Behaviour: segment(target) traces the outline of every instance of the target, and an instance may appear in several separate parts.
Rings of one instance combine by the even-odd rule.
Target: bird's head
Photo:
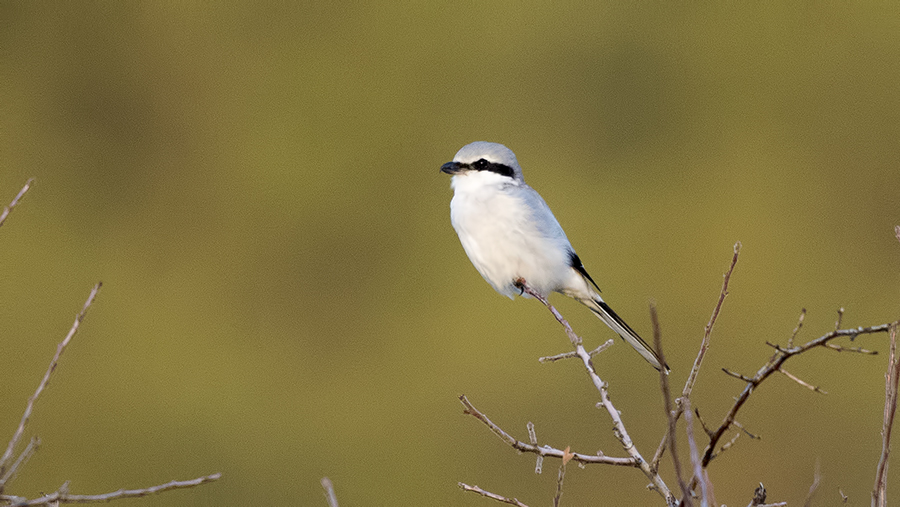
[[[458,151],[453,160],[441,166],[441,171],[454,176],[475,173],[491,173],[518,181],[524,181],[521,170],[514,153],[502,144],[481,141],[477,141],[466,145]]]

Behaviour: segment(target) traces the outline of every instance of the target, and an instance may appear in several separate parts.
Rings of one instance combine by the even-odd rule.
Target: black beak
[[[467,166],[458,162],[449,162],[441,165],[440,171],[451,175],[455,175],[464,172]]]

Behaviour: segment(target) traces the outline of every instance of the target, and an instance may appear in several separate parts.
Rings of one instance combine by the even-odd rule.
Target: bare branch
[[[577,346],[582,344],[582,339],[576,335],[567,321],[547,300],[543,295],[538,293],[528,286],[526,280],[520,278],[516,280],[515,285],[523,291],[523,293],[526,293],[537,299],[546,306],[556,319],[559,322],[563,325],[565,331],[573,346]]]
[[[723,283],[720,294],[709,321],[704,329],[704,333],[698,353],[683,389],[681,398],[689,399],[699,374],[700,369],[710,344],[711,333],[721,310],[725,299],[728,294],[728,285],[737,262],[742,245],[739,241],[735,243],[733,257],[730,266],[723,276]],[[657,464],[667,446],[667,440],[669,433],[667,432],[663,437],[654,456],[653,464]],[[676,399],[676,409],[675,416],[676,422],[681,416],[684,410],[680,403]]]
[[[787,360],[813,348],[827,345],[832,340],[839,337],[853,337],[863,334],[869,334],[887,332],[895,323],[890,323],[875,326],[836,330],[830,332],[802,345],[787,348],[777,347],[775,353],[766,364],[762,366],[752,378],[738,377],[748,382],[744,389],[736,399],[717,430],[712,435],[704,453],[703,462],[704,467],[708,466],[714,455],[714,450],[718,441],[732,424],[737,413],[743,406],[756,387],[774,372],[780,369]],[[738,375],[725,371],[734,376]]]
[[[0,479],[0,484],[6,484],[14,477],[18,469],[27,462],[40,445],[40,439],[36,437],[32,437],[25,449],[21,452],[19,456],[13,464]]]
[[[843,307],[840,307],[837,312],[839,314],[835,323],[835,330],[840,329],[841,324],[843,315],[845,310]]]
[[[743,433],[735,433],[731,440],[722,445],[722,446],[716,454],[714,454],[714,457],[731,448],[742,434]]]
[[[740,423],[737,421],[733,421],[732,426],[736,427],[742,431],[740,432],[742,432],[752,439],[759,440],[761,439],[761,437],[750,432]]]
[[[532,445],[537,446],[538,442],[536,435],[535,426],[530,420],[526,425],[526,428],[528,432],[529,441]],[[536,458],[535,474],[541,474],[544,457],[542,455],[538,454]]]
[[[673,463],[676,479],[682,492],[682,506],[689,507],[693,505],[692,501],[691,488],[684,479],[678,454],[676,442],[677,421],[673,409],[668,379],[670,375],[662,368],[659,373],[660,381],[660,387],[662,394],[665,414],[668,422],[668,429],[667,434],[670,454]],[[662,343],[661,332],[655,303],[651,301],[649,307],[650,315],[653,329],[654,345],[661,364],[666,364]],[[658,470],[658,463],[653,463],[653,469]]]
[[[73,324],[63,341],[58,345],[57,350],[47,370],[33,395],[29,399],[19,425],[0,460],[0,477],[7,478],[6,465],[12,456],[15,449],[24,432],[26,426],[29,421],[35,402],[46,387],[52,374],[56,368],[61,355],[77,331],[88,310],[97,294],[102,284],[97,282],[90,293],[82,309],[77,315]],[[6,482],[0,478],[0,493],[2,493]]]
[[[554,362],[562,359],[577,358],[578,354],[574,351],[559,354],[552,356],[548,356],[539,358],[539,361],[543,363],[550,362]],[[588,353],[592,357],[602,352],[614,344],[614,339],[610,339],[593,350]]]
[[[820,465],[819,461],[817,459],[815,466],[814,478],[804,502],[804,507],[810,507],[812,499],[818,488],[821,480]]]
[[[797,383],[806,388],[819,393],[828,395],[828,393],[817,386],[808,383],[799,378],[783,369],[784,368],[780,368],[776,371],[778,371]]]
[[[458,397],[466,409],[464,413],[472,416],[479,420],[489,427],[494,434],[516,450],[557,458],[564,458],[564,450],[556,449],[546,445],[542,446],[534,445],[517,440],[491,421],[487,416],[474,407],[464,394]],[[634,467],[639,466],[634,458],[619,458],[600,455],[594,455],[578,453],[573,453],[573,459],[577,462],[586,464],[599,463],[620,466],[629,466]]]
[[[489,492],[477,486],[471,486],[461,482],[457,485],[465,491],[476,493],[499,502],[517,506],[518,507],[528,507],[528,506],[514,498],[509,498]]]
[[[684,412],[688,442],[690,451],[690,457],[694,476],[701,486],[701,503],[702,507],[707,507],[715,504],[710,502],[710,486],[709,481],[701,465],[698,448],[693,433],[693,415],[690,409],[690,400],[686,398],[682,400],[684,407]]]
[[[683,390],[682,397],[689,398],[697,379],[698,374],[704,358],[709,346],[711,333],[723,305],[725,299],[728,294],[728,285],[737,262],[742,245],[739,240],[734,246],[734,254],[730,265],[723,277],[723,284],[720,295],[709,321],[705,328],[701,346]]]
[[[701,416],[698,408],[695,408],[694,411],[698,421],[699,421],[704,432],[709,436],[713,433],[712,432],[707,426]]]
[[[881,457],[877,466],[875,484],[872,496],[872,507],[883,507],[887,505],[886,498],[888,459],[890,454],[891,435],[897,403],[898,389],[898,379],[900,379],[900,358],[897,353],[897,332],[899,323],[895,323],[890,330],[890,341],[889,364],[886,377],[884,417],[882,433],[883,445]],[[900,239],[900,227],[897,228],[898,239]]]
[[[554,507],[559,507],[566,470],[566,465],[573,457],[570,452],[570,448],[566,447],[563,458],[561,462],[558,474],[557,488],[553,503]]]
[[[793,347],[794,340],[802,327],[805,317],[807,310],[804,308],[802,308],[798,321],[797,325],[793,331],[791,336],[788,340],[788,348]],[[834,328],[838,330],[838,327]]]
[[[652,483],[652,487],[670,503],[674,502],[674,497],[660,476],[651,468],[650,463],[646,461],[635,446],[628,433],[621,418],[621,415],[609,399],[607,385],[596,373],[590,356],[583,347],[581,338],[576,335],[569,324],[547,300],[544,296],[531,288],[524,279],[519,279],[517,283],[521,289],[545,305],[564,328],[567,335],[575,347],[577,353],[581,358],[589,376],[600,395],[601,400],[598,406],[602,406],[608,413],[614,424],[613,432],[615,437],[619,440],[623,448],[632,457],[636,464]]]
[[[722,371],[728,375],[737,378],[746,382],[752,382],[753,380],[752,378],[744,376],[744,375],[733,372],[725,368],[722,368]]]
[[[28,190],[29,190],[35,178],[29,178],[25,184],[16,196],[11,202],[8,206],[6,206],[0,214],[0,226],[2,226],[8,216]]]
[[[850,352],[863,354],[870,355],[876,355],[879,353],[876,351],[870,350],[859,347],[843,347],[836,344],[829,343],[824,346],[828,348],[840,352]]]
[[[321,484],[324,490],[327,502],[329,507],[339,507],[339,506],[332,482],[328,477],[323,477],[321,480]]]
[[[64,503],[93,503],[106,502],[119,499],[141,497],[156,494],[175,489],[188,488],[215,481],[221,478],[221,474],[218,473],[190,480],[184,481],[175,481],[142,489],[128,490],[121,489],[110,493],[95,495],[75,495],[67,493],[68,483],[64,484],[57,492],[35,499],[15,503],[10,507],[24,507],[28,506],[53,505]]]

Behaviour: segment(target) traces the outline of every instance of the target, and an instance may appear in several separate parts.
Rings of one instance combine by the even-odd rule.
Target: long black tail
[[[589,298],[579,299],[580,302],[585,305],[599,318],[629,344],[657,370],[664,368],[667,374],[670,370],[669,366],[663,364],[655,351],[619,316],[612,310],[610,306],[603,301],[598,297],[594,298]]]

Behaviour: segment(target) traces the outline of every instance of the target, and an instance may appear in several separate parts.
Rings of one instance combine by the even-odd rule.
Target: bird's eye
[[[473,163],[473,167],[478,170],[482,170],[486,169],[489,165],[489,162],[484,159],[480,159]]]

